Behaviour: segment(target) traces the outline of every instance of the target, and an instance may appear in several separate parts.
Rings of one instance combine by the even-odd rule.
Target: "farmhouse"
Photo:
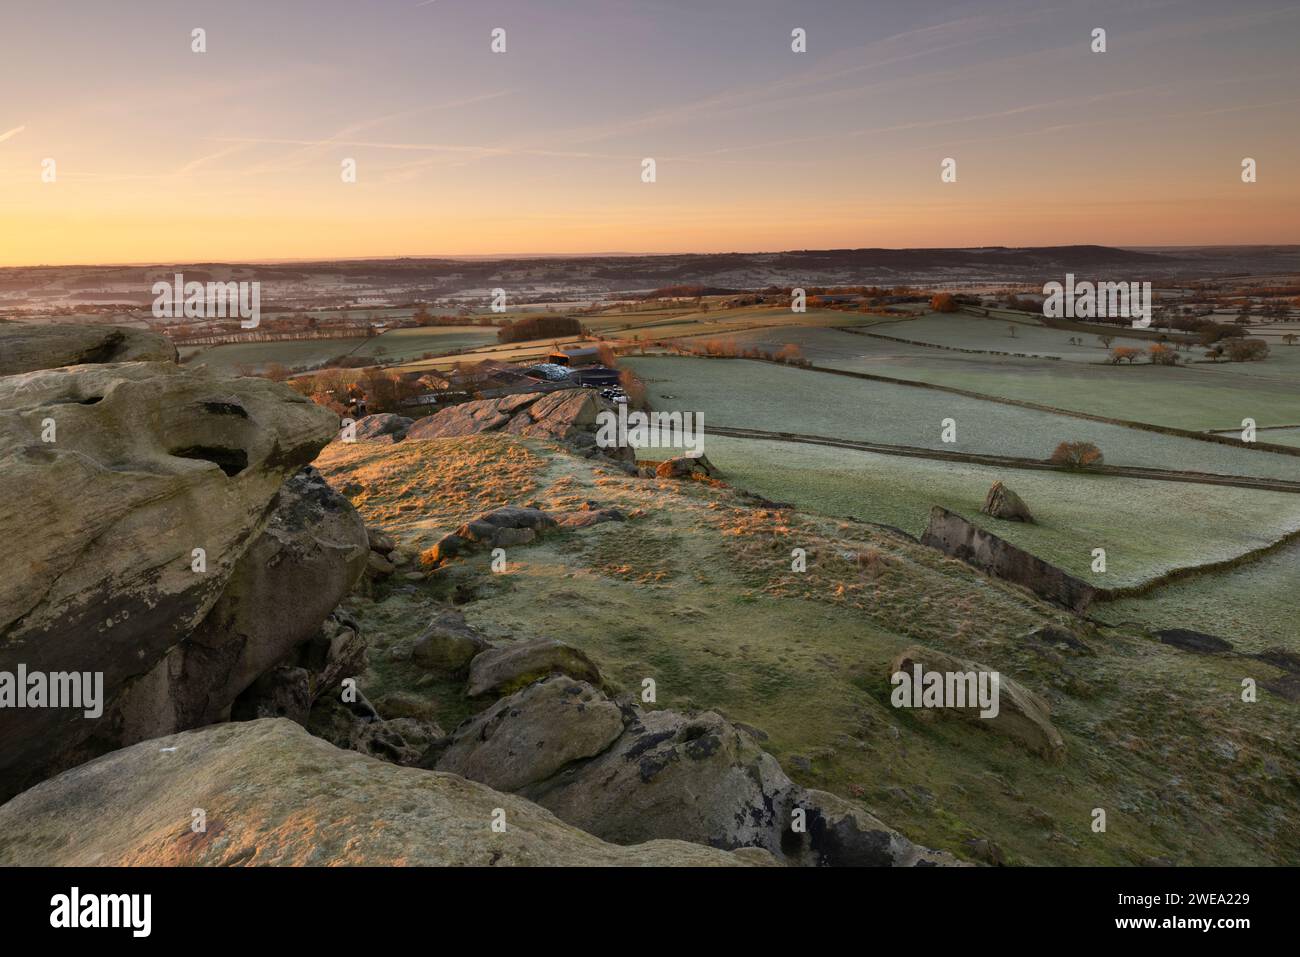
[[[457,393],[445,392],[443,393],[426,393],[402,399],[399,403],[400,408],[428,409],[440,404],[453,404],[458,401],[467,401],[470,397],[468,393]]]

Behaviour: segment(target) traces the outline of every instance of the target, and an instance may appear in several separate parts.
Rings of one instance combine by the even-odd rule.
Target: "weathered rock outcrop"
[[[177,349],[166,337],[152,331],[126,327],[49,324],[0,323],[0,376],[85,364],[96,364],[135,361],[176,361]]]
[[[645,711],[628,702],[615,703],[593,684],[561,673],[533,681],[461,724],[448,739],[436,742],[420,763],[528,796],[570,823],[620,845],[659,839],[680,839],[716,847],[765,849],[787,864],[900,866],[959,863],[949,855],[918,847],[862,809],[828,793],[800,788],[785,775],[775,758],[759,748],[757,734],[712,712]],[[504,650],[496,649],[475,659],[475,664]]]
[[[557,526],[557,520],[546,512],[535,508],[507,506],[483,514],[446,535],[420,557],[425,566],[436,567],[477,547],[488,548],[519,546],[530,543],[540,534]]]
[[[453,674],[467,669],[472,659],[489,648],[489,644],[483,636],[465,622],[463,614],[452,608],[436,616],[425,630],[414,642],[411,652],[412,660],[424,667],[437,671]]]
[[[553,674],[564,674],[576,679],[599,685],[601,680],[599,669],[582,651],[552,639],[539,638],[488,649],[471,660],[467,692],[472,698],[486,694],[505,695],[523,687],[542,677]]]
[[[485,513],[445,535],[431,548],[420,554],[421,564],[427,568],[438,568],[455,558],[483,548],[511,547],[529,544],[545,533],[556,528],[577,529],[607,522],[627,521],[627,516],[618,509],[597,507],[588,502],[584,507],[564,512],[551,513],[535,508],[508,506]]]
[[[981,512],[997,519],[1030,523],[1034,522],[1031,512],[1021,498],[1000,481],[995,481],[988,492]]]
[[[22,544],[21,555],[0,578],[0,671],[103,673],[105,716],[127,683],[149,672],[171,648],[193,631],[224,592],[237,566],[274,512],[273,502],[284,480],[313,459],[337,428],[336,416],[279,384],[254,378],[225,379],[166,363],[138,362],[39,371],[0,378],[0,499],[0,540]],[[80,709],[47,707],[9,710],[0,726],[0,795],[9,794],[64,762],[68,752],[107,723],[86,717]]]
[[[407,565],[408,557],[398,547],[392,536],[380,529],[367,526],[366,531],[369,553],[366,557],[365,568],[366,579],[361,590],[364,593],[372,593],[373,589],[368,583],[383,581],[396,573],[400,566]]]
[[[541,393],[523,393],[498,398],[461,403],[439,411],[418,420],[407,432],[407,439],[424,439],[454,437],[495,431],[505,426],[515,413],[541,399]]]
[[[120,743],[127,744],[223,720],[237,697],[262,677],[263,693],[273,701],[294,690],[286,700],[302,706],[300,710],[253,711],[294,717],[301,722],[314,696],[309,671],[287,662],[287,672],[273,678],[268,672],[321,632],[321,625],[363,572],[369,551],[366,529],[359,515],[347,500],[332,490],[315,469],[308,467],[286,481],[277,495],[272,514],[260,536],[241,557],[223,593],[202,622],[145,675],[124,691],[118,705],[123,721]]]
[[[311,733],[341,748],[349,749],[402,766],[421,766],[421,759],[440,741],[446,740],[442,730],[434,721],[409,717],[381,718],[363,700],[349,706],[333,696],[320,701],[312,707],[306,726]]]
[[[627,516],[619,509],[590,506],[566,512],[551,513],[558,527],[571,529],[584,528],[611,521],[620,522],[627,520]]]
[[[1083,615],[1095,596],[1095,589],[1085,582],[990,533],[960,516],[936,505],[931,511],[929,524],[920,542],[974,566],[987,574],[1021,585],[1044,599]]]
[[[525,865],[706,866],[772,863],[769,857],[749,851],[730,853],[677,841],[656,841],[633,847],[612,846],[565,823],[521,797],[504,794],[454,775],[400,767],[337,748],[285,720],[262,720],[215,726],[135,745],[71,770],[24,793],[0,808],[0,866],[50,865],[437,865]],[[190,827],[196,807],[206,812],[206,830],[195,833]],[[505,831],[493,831],[492,824],[504,814]]]
[[[546,437],[559,441],[572,440],[578,433],[594,431],[597,413],[608,407],[592,389],[575,389],[545,394],[535,402],[522,408],[505,427],[505,431],[526,436],[533,435]]]
[[[324,694],[337,688],[345,678],[357,676],[365,670],[368,644],[357,621],[341,609],[335,609],[324,621],[311,639],[298,647],[290,660],[306,669],[310,679],[310,697],[313,704]]]
[[[495,399],[474,401],[453,406],[416,421],[407,432],[406,439],[428,439],[461,436],[501,430],[518,435],[539,436],[559,441],[572,441],[581,435],[593,433],[598,412],[609,407],[594,390],[565,388],[557,391],[542,391],[510,395]],[[616,458],[622,450],[607,450]]]
[[[356,419],[353,435],[357,441],[373,441],[384,439],[395,441],[402,440],[415,420],[410,418],[391,413],[376,413]]]
[[[999,673],[998,713],[995,717],[982,718],[978,704],[963,708],[949,707],[917,709],[914,713],[923,718],[932,716],[953,717],[972,722],[990,731],[1015,740],[1031,751],[1051,761],[1062,761],[1066,753],[1065,741],[1050,720],[1050,707],[1046,701],[1005,674]],[[911,646],[898,655],[890,664],[889,676],[899,673],[914,674],[914,666],[920,664],[923,674],[931,672],[960,673],[988,673],[997,669],[920,646]]]
[[[697,474],[712,478],[718,474],[717,470],[704,455],[700,456],[680,456],[659,463],[655,469],[655,476],[659,478],[667,478],[676,479],[689,478]]]
[[[590,685],[559,674],[534,683],[466,721],[453,732],[450,744],[436,765],[438,770],[456,773],[498,789],[512,791],[541,782],[575,760],[592,757],[604,751],[624,730],[620,708]]]
[[[917,846],[867,812],[835,796],[793,784],[772,756],[760,748],[752,735],[713,712],[644,711],[630,704],[623,707],[624,732],[599,756],[571,765],[543,782],[523,787],[521,793],[556,813],[561,819],[619,845],[672,837],[721,848],[762,847],[787,864],[829,866],[903,866],[958,863],[952,856]],[[502,703],[522,712],[526,706],[522,693]]]

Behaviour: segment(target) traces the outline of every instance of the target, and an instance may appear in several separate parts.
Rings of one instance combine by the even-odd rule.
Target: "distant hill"
[[[510,301],[559,302],[690,285],[717,291],[755,290],[771,286],[897,285],[1040,283],[1072,273],[1081,278],[1121,280],[1186,281],[1223,276],[1300,276],[1300,246],[1237,246],[1130,249],[1096,245],[889,249],[873,248],[660,255],[529,256],[496,258],[399,258],[285,263],[202,263],[117,266],[79,266],[0,269],[0,288],[35,302],[50,297],[69,302],[144,302],[153,283],[179,272],[198,281],[260,280],[264,302],[304,305],[377,295],[398,303],[419,300],[481,301],[497,286],[507,290]]]

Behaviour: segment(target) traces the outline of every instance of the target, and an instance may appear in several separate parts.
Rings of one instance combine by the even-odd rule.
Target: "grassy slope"
[[[947,360],[918,359],[894,363],[890,370],[864,369],[831,361],[828,365],[931,383],[1091,414],[1191,430],[1239,428],[1243,418],[1252,417],[1258,426],[1300,424],[1300,390],[1293,384],[1233,379],[1201,370],[1205,367],[1167,368],[1148,365],[1127,367],[1027,360]]]
[[[194,365],[204,365],[215,370],[229,372],[241,365],[263,368],[274,361],[292,367],[319,363],[344,354],[373,357],[382,355],[383,359],[407,359],[419,357],[426,352],[443,352],[485,345],[496,341],[495,330],[472,327],[454,327],[397,329],[369,338],[334,339],[236,343],[205,347],[189,362]]]
[[[1094,616],[1109,622],[1139,622],[1157,628],[1188,628],[1229,638],[1240,650],[1257,653],[1281,645],[1299,653],[1300,589],[1296,589],[1296,570],[1300,560],[1300,543],[1295,543],[1247,564],[1214,574],[1172,582],[1145,595],[1096,606]]]
[[[982,836],[998,843],[1012,863],[1135,864],[1159,859],[1181,864],[1282,863],[1300,856],[1300,799],[1288,784],[1300,766],[1292,729],[1300,707],[1264,692],[1258,705],[1242,705],[1236,696],[1242,667],[1233,660],[1198,657],[1116,630],[1089,637],[1096,655],[1076,657],[1023,640],[1028,630],[1062,616],[1019,591],[905,541],[862,525],[747,508],[727,488],[610,476],[540,443],[491,436],[380,447],[331,445],[317,463],[336,487],[355,481],[360,511],[416,550],[483,508],[507,502],[569,507],[588,499],[626,509],[632,520],[548,537],[541,544],[510,550],[507,574],[492,575],[478,555],[418,586],[398,586],[378,601],[358,600],[356,609],[375,645],[362,688],[382,707],[436,715],[449,727],[467,712],[457,688],[432,682],[400,659],[440,599],[458,589],[470,620],[497,636],[551,634],[588,650],[615,684],[631,690],[654,676],[661,707],[713,707],[770,733],[767,745],[796,779],[859,800],[917,840],[961,853],[965,839]],[[1070,751],[1065,765],[1051,766],[980,728],[902,715],[888,706],[887,662],[911,641],[921,641],[1000,669],[1048,698]],[[809,571],[789,572],[789,551],[796,546],[809,548]],[[1088,828],[1094,807],[1107,808],[1110,828],[1101,836]],[[870,556],[865,565],[845,560],[845,554]]]
[[[647,382],[650,401],[657,409],[701,411],[705,426],[746,427],[890,444],[1046,459],[1061,440],[1092,441],[1100,448],[1109,464],[1295,479],[1300,477],[1300,459],[1072,418],[905,385],[859,380],[756,361],[668,357],[629,357],[622,360]],[[944,418],[956,419],[958,442],[946,446],[940,438]]]
[[[1260,425],[1300,424],[1300,368],[1291,376],[1289,364],[1277,361],[1274,378],[1256,374],[1268,364],[1197,364],[1182,369],[1149,365],[1123,366],[997,356],[979,356],[872,338],[828,328],[802,328],[785,326],[746,331],[732,336],[739,346],[773,350],[794,342],[814,365],[929,383],[1086,413],[1192,430],[1233,428],[1249,415]]]
[[[476,348],[497,342],[496,330],[491,328],[466,326],[395,329],[369,339],[352,354],[359,356],[381,356],[385,359],[415,359],[427,352],[439,353],[463,349]]]
[[[942,505],[965,516],[1013,543],[1103,588],[1137,585],[1172,569],[1226,560],[1268,545],[1300,527],[1300,495],[1116,477],[1008,470],[966,464],[906,458],[818,446],[712,436],[706,440],[707,454],[734,484],[770,498],[829,515],[852,515],[860,519],[892,525],[918,536],[926,527],[931,505]],[[986,493],[995,480],[1002,480],[1025,500],[1036,519],[1035,525],[997,520],[978,514]],[[1107,550],[1107,573],[1091,573],[1091,550],[1098,546]]]
[[[202,366],[224,373],[232,373],[242,364],[259,370],[276,361],[290,367],[317,364],[349,352],[365,344],[365,338],[290,340],[279,342],[260,342],[234,343],[203,347],[187,363],[194,367]]]
[[[940,314],[932,313],[872,331],[880,334],[957,348],[1058,357],[1064,360],[1083,362],[1104,361],[1108,351],[1097,339],[1096,335],[1049,328],[1019,319],[985,318],[964,314]],[[1115,329],[1116,345],[1146,345],[1145,341],[1129,340],[1122,337],[1122,329]]]
[[[1262,433],[1258,436],[1264,441],[1275,444],[1300,447],[1300,427],[1291,429],[1284,429],[1270,430]]]

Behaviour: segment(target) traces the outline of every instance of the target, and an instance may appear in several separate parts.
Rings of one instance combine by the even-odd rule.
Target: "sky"
[[[1097,244],[1130,246],[1300,243],[1300,7],[1292,0],[1012,0],[1008,2],[789,0],[135,0],[121,3],[0,0],[0,265],[604,252],[718,252],[815,248]],[[1245,157],[1256,160],[1257,182],[1241,182]],[[1106,52],[1092,52],[1094,28],[1106,30]],[[793,30],[806,31],[807,52],[792,51]],[[941,163],[955,159],[956,181],[942,182]],[[505,53],[490,48],[495,28],[505,30]],[[193,52],[193,30],[204,30],[207,52]],[[654,182],[642,181],[646,158],[655,160]],[[343,181],[348,160],[355,162],[355,182]]]

